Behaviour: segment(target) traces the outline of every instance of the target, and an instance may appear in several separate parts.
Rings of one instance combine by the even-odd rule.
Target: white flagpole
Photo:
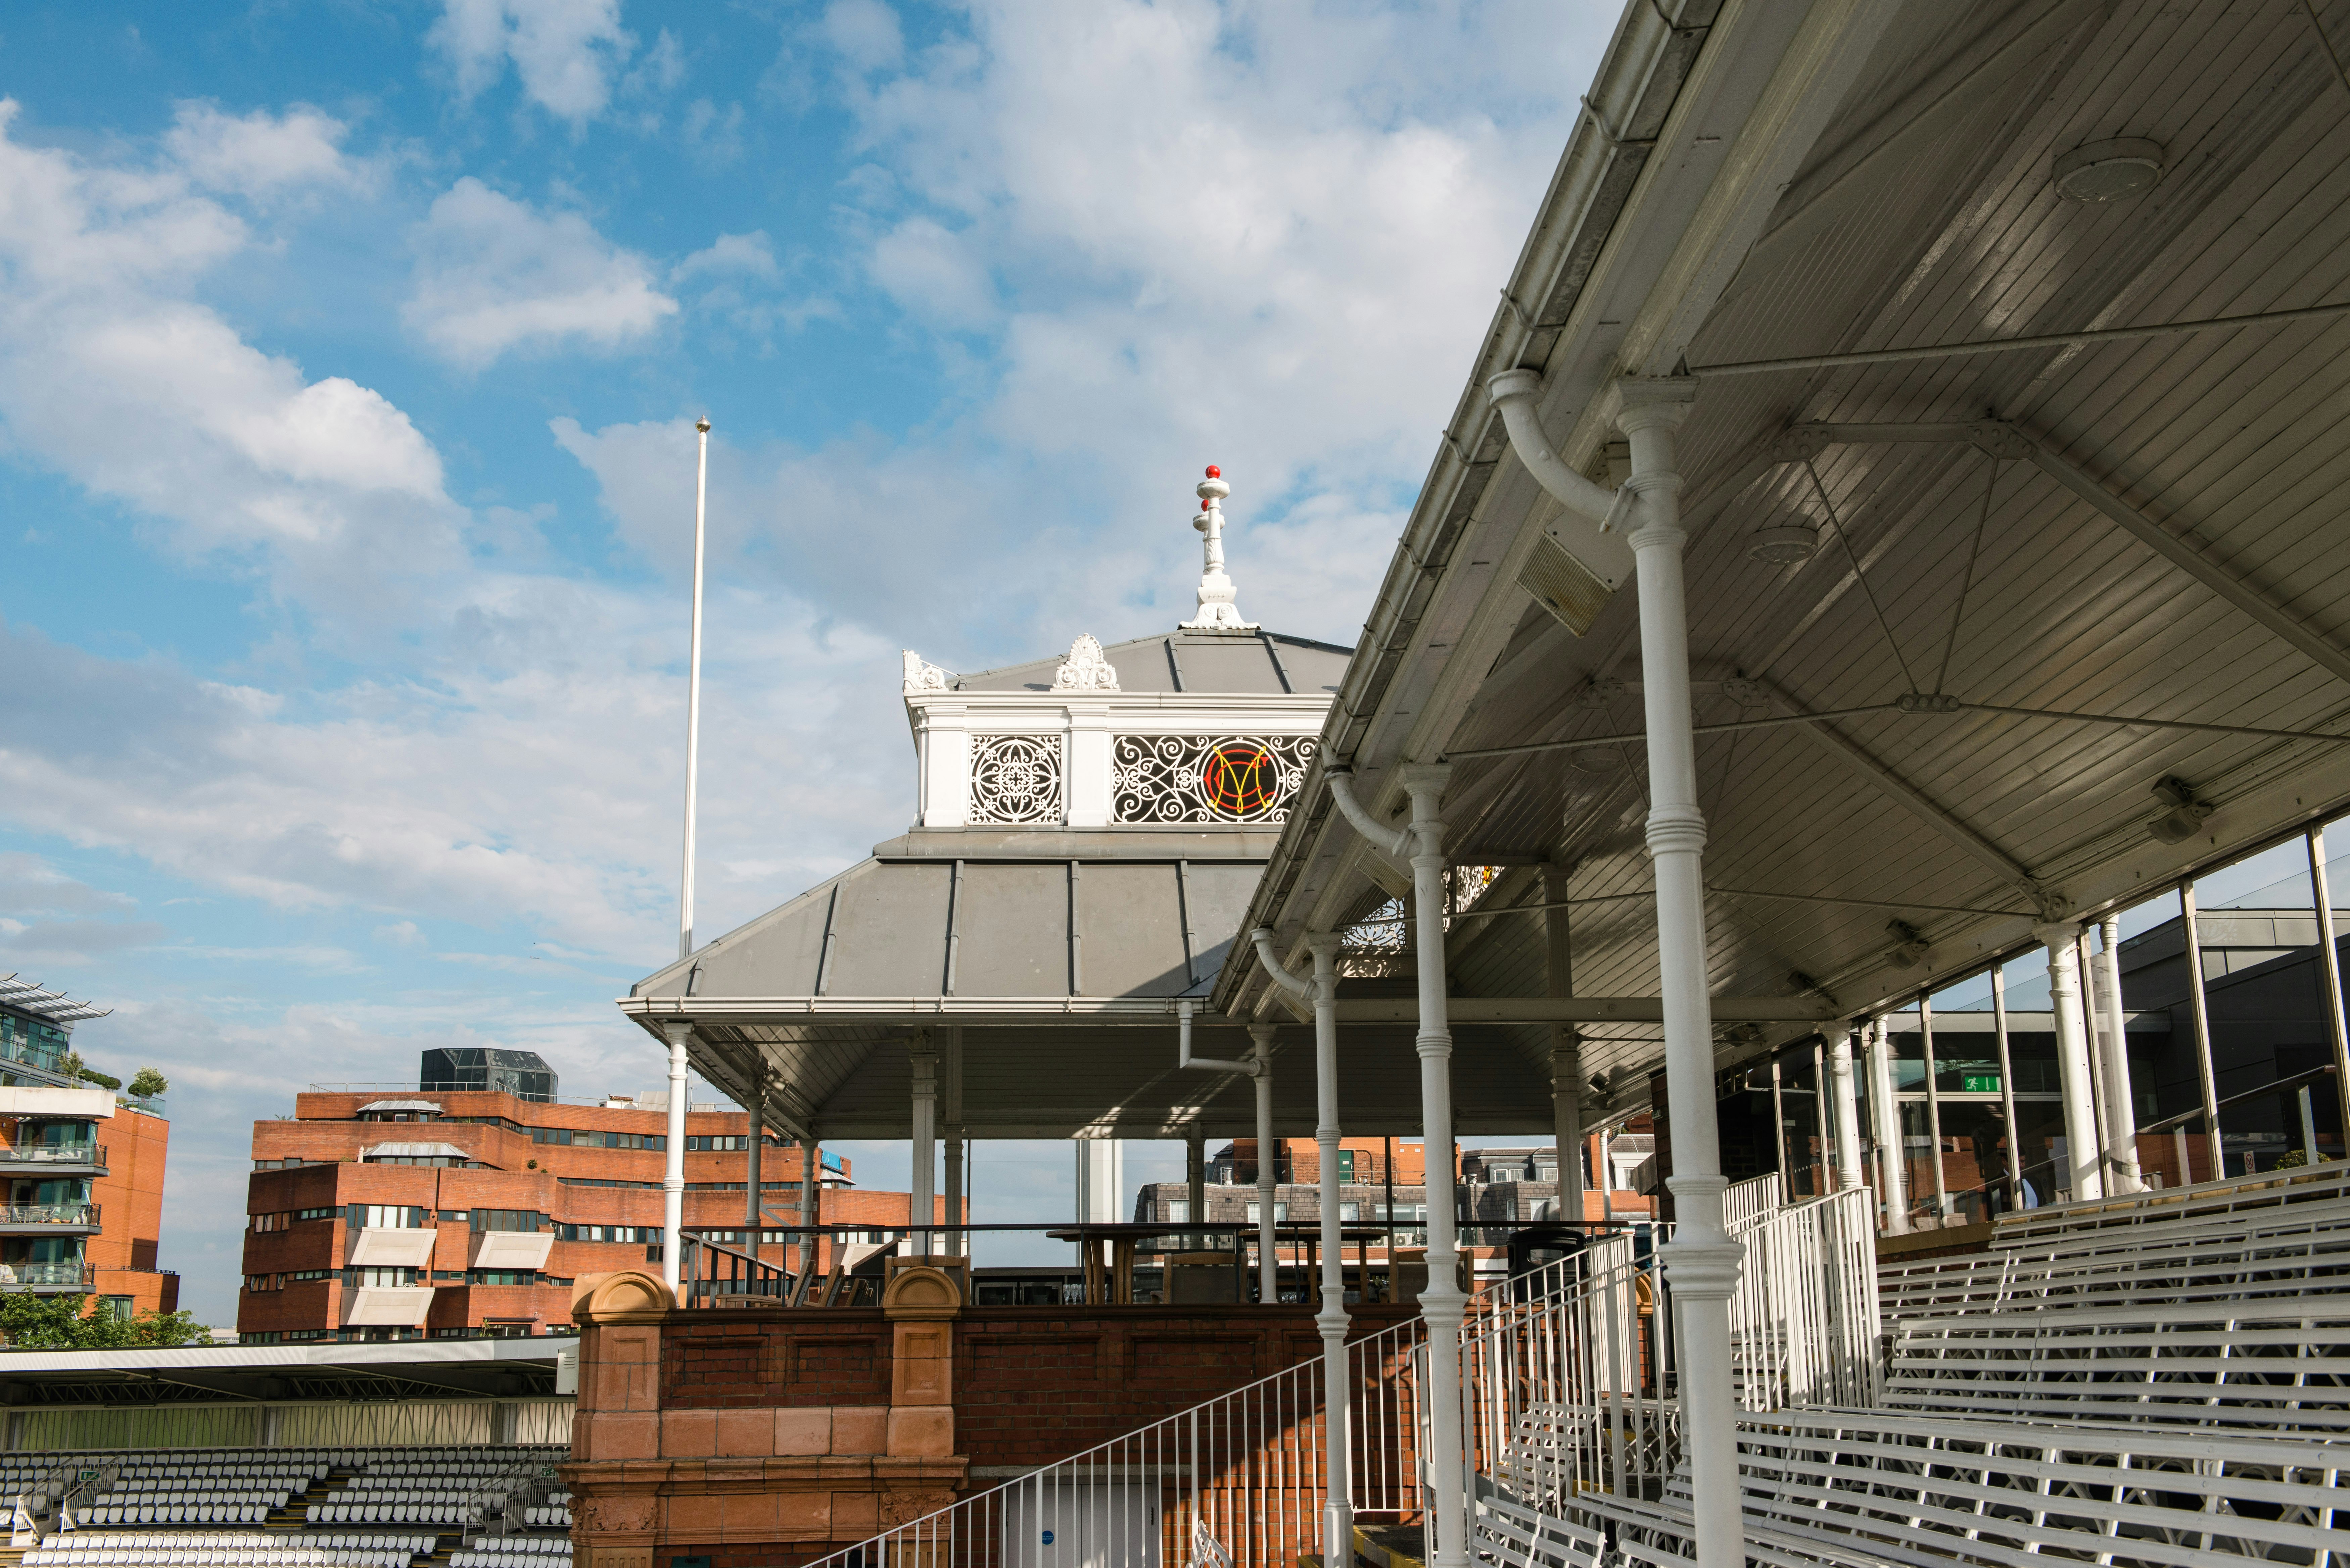
[[[705,417],[695,423],[699,438],[694,535],[685,798],[679,953],[681,961],[691,955],[694,917],[696,813],[698,784],[698,751],[702,634],[706,504],[707,444],[712,424]]]

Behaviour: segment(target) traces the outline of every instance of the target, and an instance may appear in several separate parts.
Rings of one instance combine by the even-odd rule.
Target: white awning
[[[439,1114],[443,1110],[440,1104],[427,1100],[413,1098],[397,1098],[371,1102],[358,1107],[358,1114],[380,1112],[412,1112],[422,1111]]]
[[[383,1158],[471,1158],[464,1149],[444,1142],[388,1142],[364,1148],[360,1157],[362,1161]]]

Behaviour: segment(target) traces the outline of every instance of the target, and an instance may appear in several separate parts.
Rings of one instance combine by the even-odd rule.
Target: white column
[[[1414,940],[1419,1020],[1415,1044],[1421,1067],[1428,1280],[1420,1299],[1430,1343],[1430,1499],[1434,1568],[1471,1568],[1461,1391],[1461,1329],[1467,1303],[1459,1282],[1455,1150],[1450,1081],[1449,986],[1446,962],[1444,824],[1438,815],[1450,768],[1418,764],[1399,771],[1411,800]]]
[[[2106,1104],[2106,1127],[2116,1192],[2126,1194],[2145,1190],[2137,1156],[2135,1109],[2133,1106],[2118,950],[2120,940],[2118,915],[2106,917],[2100,923],[2102,952],[2097,962],[2102,982],[2102,1007],[2106,1035],[2102,1080]]]
[[[1879,1199],[1884,1234],[1899,1235],[1910,1232],[1906,1186],[1906,1151],[1893,1072],[1889,1033],[1881,1018],[1870,1020],[1864,1036],[1871,1100],[1871,1117],[1877,1132]]]
[[[1551,1025],[1550,1060],[1555,1141],[1556,1146],[1558,1219],[1571,1223],[1584,1220],[1580,1098],[1582,1083],[1578,1031],[1571,1023]],[[1542,881],[1546,934],[1546,995],[1564,998],[1573,995],[1571,932],[1566,905],[1571,867],[1553,863],[1544,866]]]
[[[1745,1558],[1737,1463],[1728,1308],[1744,1251],[1725,1231],[1716,1114],[1702,867],[1707,826],[1698,805],[1680,524],[1675,434],[1697,389],[1693,379],[1620,380],[1617,424],[1629,438],[1632,472],[1627,484],[1638,497],[1638,521],[1628,538],[1636,553],[1643,689],[1651,794],[1646,836],[1654,872],[1674,1175],[1667,1180],[1676,1202],[1676,1238],[1660,1250],[1679,1320],[1683,1447],[1690,1465],[1698,1568],[1743,1568]]]
[[[2101,1164],[2075,948],[2079,927],[2074,922],[2053,922],[2033,928],[2035,936],[2044,943],[2048,958],[2062,1105],[2066,1135],[2071,1199],[2076,1202],[2104,1196],[2099,1179]]]
[[[1278,1259],[1275,1235],[1278,1147],[1273,1137],[1272,1078],[1271,1063],[1275,1025],[1253,1023],[1249,1029],[1259,1067],[1254,1080],[1258,1173],[1260,1274],[1260,1303],[1269,1305],[1278,1303]]]
[[[936,1124],[938,1059],[928,1032],[917,1030],[908,1040],[911,1084],[910,1156],[910,1223],[919,1226],[931,1225],[935,1220],[937,1145]],[[910,1233],[907,1253],[926,1257],[934,1252],[934,1236],[928,1231]]]
[[[1839,1190],[1848,1190],[1864,1185],[1861,1159],[1851,1031],[1839,1033],[1829,1047],[1829,1083],[1835,1137],[1834,1155]]]
[[[663,1024],[670,1049],[668,1077],[669,1092],[663,1194],[662,1278],[674,1295],[681,1289],[681,1235],[688,1071],[687,1049],[692,1029],[691,1023],[681,1021]]]
[[[1108,826],[1112,819],[1113,792],[1112,740],[1108,705],[1105,702],[1072,703],[1066,708],[1068,742],[1066,805],[1067,825],[1079,827]]]
[[[1343,1564],[1354,1560],[1348,1466],[1351,1450],[1348,1429],[1350,1376],[1346,1341],[1349,1322],[1345,1298],[1339,1158],[1338,1064],[1336,1012],[1337,934],[1318,932],[1308,939],[1314,967],[1312,999],[1315,1010],[1321,1286],[1316,1325],[1323,1342],[1326,1475],[1324,1524],[1325,1564]]]
[[[746,1222],[750,1234],[745,1250],[754,1257],[759,1256],[759,1244],[764,1225],[762,1207],[762,1147],[764,1137],[764,1094],[765,1080],[763,1073],[753,1076],[751,1086],[746,1146]]]
[[[921,825],[930,827],[962,826],[970,821],[971,731],[967,705],[958,702],[924,702],[918,707],[917,732],[922,774],[920,795]]]

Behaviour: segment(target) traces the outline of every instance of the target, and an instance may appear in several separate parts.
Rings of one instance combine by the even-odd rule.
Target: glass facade
[[[536,1053],[482,1048],[436,1048],[421,1053],[420,1088],[424,1091],[504,1091],[526,1100],[552,1102],[558,1093],[558,1077],[550,1066]]]

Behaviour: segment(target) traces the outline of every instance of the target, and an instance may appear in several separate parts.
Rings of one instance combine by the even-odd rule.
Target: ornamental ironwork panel
[[[970,819],[975,823],[1058,823],[1064,819],[1064,774],[1061,737],[1055,735],[993,734],[972,736]]]
[[[1319,742],[1312,736],[1241,737],[1118,735],[1113,752],[1114,820],[1122,823],[1284,822]]]

